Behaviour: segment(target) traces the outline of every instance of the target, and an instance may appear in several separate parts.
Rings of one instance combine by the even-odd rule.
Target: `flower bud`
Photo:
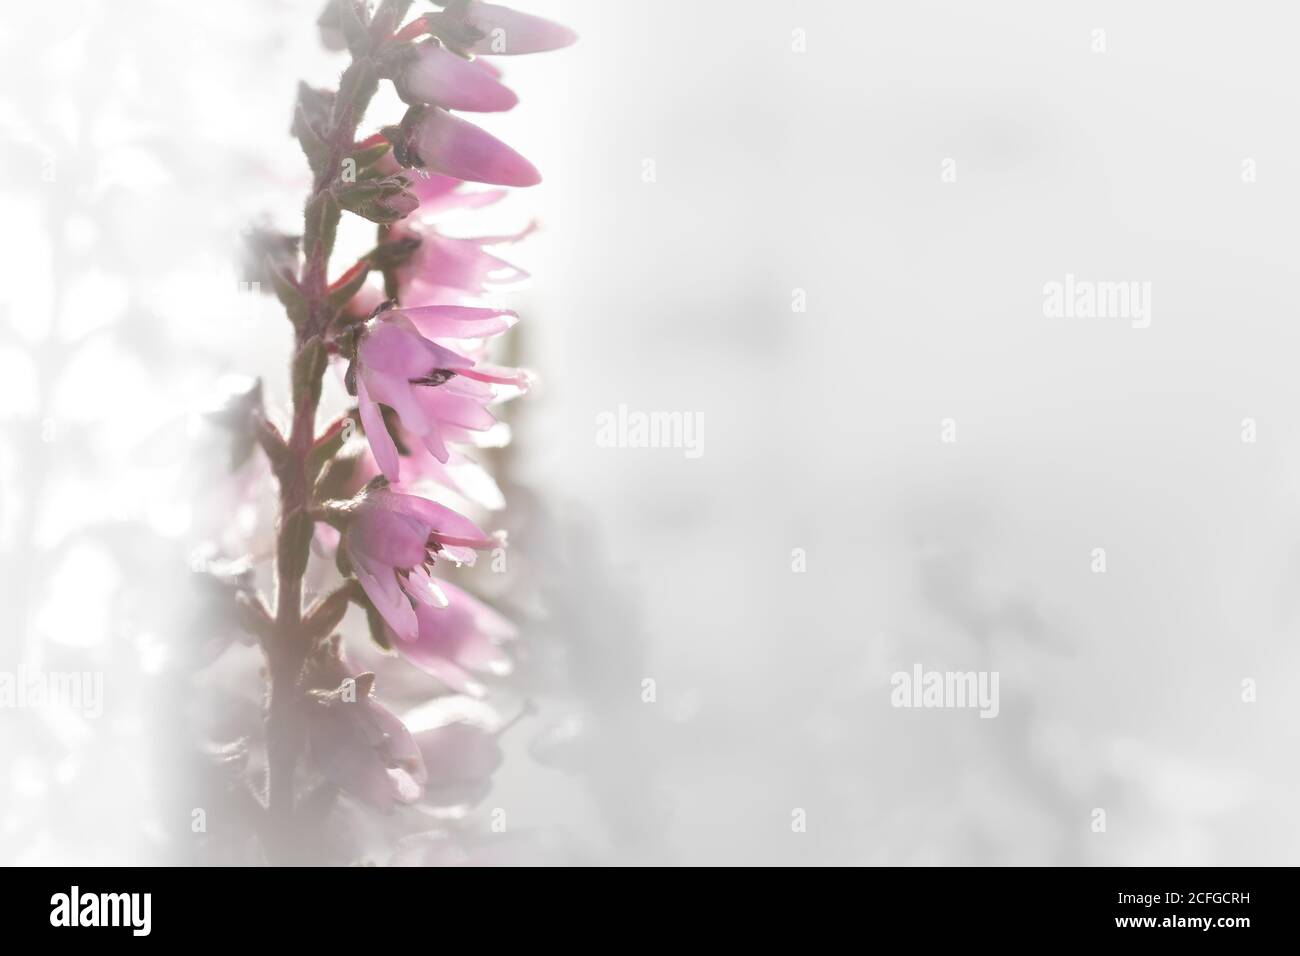
[[[511,109],[518,101],[518,97],[498,81],[493,73],[485,64],[457,55],[435,40],[428,40],[413,46],[395,71],[393,81],[399,95],[407,104],[434,104],[449,109],[479,112],[497,112]]]
[[[398,128],[385,128],[384,133],[394,145],[394,155],[402,165],[423,167],[456,179],[508,186],[530,186],[541,182],[541,176],[531,163],[508,146],[478,127],[438,107],[412,106]]]
[[[419,199],[407,189],[407,180],[399,175],[375,179],[368,179],[335,188],[334,195],[340,207],[373,222],[385,224],[399,220],[413,212],[419,205]]]

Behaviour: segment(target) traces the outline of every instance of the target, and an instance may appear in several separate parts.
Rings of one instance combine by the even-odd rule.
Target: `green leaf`
[[[387,224],[403,218],[419,207],[417,196],[407,190],[408,180],[400,174],[376,179],[363,179],[349,184],[335,185],[333,192],[336,200],[341,207],[372,222]]]
[[[355,130],[365,106],[377,91],[379,78],[375,64],[368,59],[355,59],[344,72],[340,78],[339,90],[334,102],[330,128],[336,131],[347,126],[349,134]]]
[[[352,299],[364,284],[370,273],[370,268],[368,264],[366,268],[361,269],[343,285],[336,289],[327,296],[328,304],[340,309]]]
[[[358,174],[358,178],[366,178],[383,175],[373,168],[376,163],[391,151],[391,144],[386,142],[380,142],[350,154],[347,158],[351,160]]]
[[[348,437],[360,431],[357,411],[354,407],[346,416],[339,419],[324,438],[318,440],[310,452],[306,460],[306,476],[308,483],[315,483],[325,465],[332,461],[345,444]]]
[[[321,176],[329,160],[330,151],[326,138],[335,101],[335,95],[332,91],[315,89],[300,81],[291,130],[300,143],[315,177]]]
[[[327,261],[333,248],[339,221],[341,217],[341,210],[331,191],[325,190],[314,196],[308,203],[305,213],[305,226],[304,249],[309,259],[318,254]]]
[[[271,281],[272,287],[278,300],[282,303],[291,322],[297,327],[305,320],[307,313],[307,304],[297,284],[286,274],[274,266],[272,262],[268,260],[267,265],[267,274]]]
[[[374,15],[374,22],[380,25],[387,31],[396,31],[401,22],[405,17],[412,3],[412,0],[382,0]]]
[[[334,4],[338,12],[339,20],[338,24],[342,31],[350,53],[355,57],[363,57],[369,52],[371,43],[368,24],[364,18],[366,14],[365,7],[350,0],[335,0]]]
[[[341,621],[345,614],[353,592],[355,581],[349,581],[335,590],[312,606],[305,615],[302,625],[304,637],[308,640],[315,641],[327,637]]]

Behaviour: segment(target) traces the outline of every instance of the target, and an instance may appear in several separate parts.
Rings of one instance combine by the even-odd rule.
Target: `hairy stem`
[[[314,361],[313,346],[319,349],[332,312],[328,297],[328,270],[338,213],[329,196],[344,160],[353,149],[357,127],[376,89],[377,73],[373,58],[357,56],[343,74],[327,137],[328,160],[317,177],[305,208],[305,259],[299,284],[304,310],[295,328],[293,418],[284,458],[276,469],[280,490],[280,516],[277,545],[276,615],[272,635],[264,644],[270,683],[266,722],[268,765],[267,793],[268,819],[266,850],[271,863],[297,862],[300,844],[294,833],[295,804],[294,773],[305,739],[300,675],[311,646],[303,625],[303,581],[311,540],[310,495],[308,459],[314,445],[316,416],[325,361]],[[411,0],[384,0],[370,25],[371,52],[385,42],[405,14]]]

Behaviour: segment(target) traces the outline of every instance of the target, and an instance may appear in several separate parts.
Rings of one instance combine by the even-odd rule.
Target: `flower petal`
[[[402,588],[411,598],[419,603],[439,608],[446,607],[448,603],[448,599],[438,583],[423,566],[412,568],[405,579],[399,579]]]
[[[573,31],[563,25],[500,5],[475,0],[468,7],[468,18],[485,36],[470,48],[470,53],[491,55],[514,55],[546,52],[566,47],[574,43],[578,37]]]
[[[497,112],[511,109],[518,101],[517,95],[502,84],[488,71],[446,49],[436,41],[430,40],[416,45],[414,57],[397,76],[395,83],[402,98],[405,102],[434,104],[450,109],[480,112]]]
[[[448,305],[431,305],[401,309],[401,313],[424,335],[430,338],[451,338],[460,339],[487,338],[504,332],[518,322],[517,312],[509,310]]]
[[[382,474],[391,482],[400,480],[400,461],[396,446],[384,422],[380,410],[370,397],[363,382],[358,380],[358,406],[363,428],[373,456]]]
[[[405,569],[424,564],[426,560],[426,547],[429,531],[428,525],[416,517],[373,505],[367,497],[353,514],[342,539],[350,557],[366,559],[373,564]]]
[[[363,369],[390,375],[405,380],[426,374],[430,369],[441,365],[447,350],[429,341],[408,321],[403,320],[400,313],[383,313],[366,323],[357,351],[357,359]]]
[[[463,180],[508,186],[531,186],[541,181],[540,175],[534,166],[511,148],[482,129],[439,108],[431,107],[420,123],[416,136],[416,150],[423,164],[437,172]]]
[[[364,560],[354,558],[354,572],[365,593],[385,621],[399,638],[405,641],[414,641],[418,635],[418,621],[409,600],[403,593],[397,583],[396,576],[391,568],[372,564]]]
[[[378,503],[394,512],[417,520],[429,528],[434,537],[446,537],[476,542],[478,547],[491,548],[495,543],[475,523],[450,508],[426,498],[387,490],[382,490],[371,495]]]

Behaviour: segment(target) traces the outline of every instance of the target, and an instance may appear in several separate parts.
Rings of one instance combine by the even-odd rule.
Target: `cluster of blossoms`
[[[482,304],[487,292],[524,274],[488,250],[521,235],[457,238],[439,232],[439,216],[496,202],[506,191],[465,185],[530,186],[541,180],[532,163],[457,112],[496,113],[517,105],[493,57],[551,51],[574,42],[574,34],[558,24],[482,0],[453,0],[404,24],[411,0],[383,0],[373,13],[356,0],[332,0],[319,22],[325,44],[353,55],[336,92],[301,87],[293,128],[315,174],[302,241],[261,241],[259,261],[295,326],[293,431],[284,436],[261,410],[260,394],[239,411],[267,455],[280,485],[276,609],[273,614],[255,595],[240,594],[246,626],[261,638],[271,683],[267,720],[268,808],[274,826],[292,827],[295,802],[294,779],[305,755],[333,786],[384,810],[455,783],[471,788],[495,769],[500,750],[480,720],[450,719],[414,733],[374,696],[374,675],[355,673],[335,632],[350,602],[365,609],[373,638],[466,699],[486,693],[478,675],[507,673],[513,624],[469,593],[439,578],[439,566],[473,564],[477,552],[505,545],[473,521],[421,492],[433,483],[488,511],[503,507],[501,492],[471,451],[504,439],[490,406],[528,390],[528,374],[489,362],[491,342],[518,322],[515,313]],[[327,271],[338,222],[345,211],[377,223],[378,243],[332,283]],[[310,552],[333,546],[343,584],[303,611],[302,582]],[[381,81],[389,81],[409,108],[400,122],[366,137],[357,132],[366,106]],[[315,424],[323,374],[334,363],[357,406],[318,435]],[[358,455],[343,441],[358,421],[368,447]]]

